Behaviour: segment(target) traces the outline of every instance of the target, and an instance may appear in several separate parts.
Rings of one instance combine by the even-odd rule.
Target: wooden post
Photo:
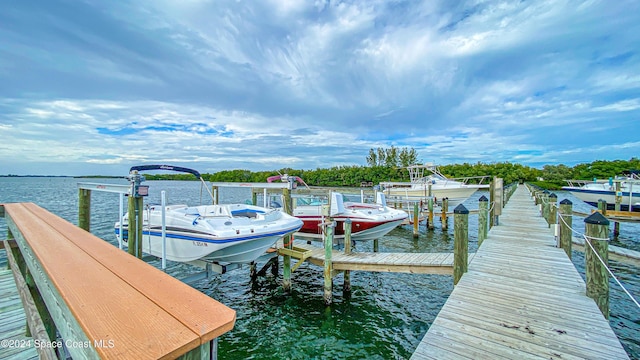
[[[434,213],[433,215],[434,207],[434,201],[433,197],[429,197],[427,202],[428,208],[428,217],[427,226],[429,230],[433,230],[434,228]],[[431,185],[429,185],[429,190],[431,187]]]
[[[378,252],[379,248],[379,241],[378,239],[374,239],[373,242],[373,252]]]
[[[615,190],[616,192],[614,210],[616,211],[620,211],[621,209],[622,196],[621,195],[621,185],[620,181],[616,181],[615,184]],[[614,222],[614,229],[613,234],[616,239],[619,236],[620,230],[620,222]],[[631,211],[631,209],[628,210]]]
[[[349,255],[351,252],[351,243],[352,221],[350,218],[347,218],[344,223],[344,251],[345,255]],[[343,293],[348,294],[351,292],[350,274],[350,270],[344,270],[344,274]]]
[[[546,189],[543,193],[542,200],[542,216],[548,224],[549,204],[549,193]]]
[[[256,206],[257,204],[257,194],[252,188],[252,205]]]
[[[132,192],[128,198],[128,219],[127,234],[128,253],[133,256],[137,256],[137,238],[136,240],[137,232],[137,223],[136,204],[136,200]],[[123,234],[120,235],[123,236]]]
[[[289,292],[291,288],[291,255],[283,255],[283,287],[284,291]],[[291,194],[289,189],[285,188],[283,191],[283,208],[286,214],[292,215],[292,207]],[[286,235],[283,239],[284,247],[288,249],[292,249],[292,235]]]
[[[495,205],[494,207],[495,201],[495,190],[494,192],[495,185],[495,181],[492,180],[490,184],[489,195],[489,209],[490,207],[489,216],[489,229],[491,229],[494,225],[494,217]]]
[[[585,244],[585,261],[586,283],[586,294],[595,301],[605,318],[609,319],[609,292],[608,273],[606,269],[608,265],[609,222],[601,213],[595,212],[584,220],[586,237]]]
[[[602,213],[602,215],[606,216],[607,205],[606,200],[603,199],[599,199],[598,202],[597,206],[598,210]]]
[[[560,203],[560,213],[559,217],[560,219],[559,224],[560,228],[559,235],[559,243],[560,247],[564,250],[570,260],[572,257],[572,203],[569,199],[563,199]]]
[[[90,224],[91,194],[91,190],[83,189],[79,189],[79,200],[78,223],[78,227],[90,232]]]
[[[418,238],[419,236],[419,205],[416,201],[416,203],[414,203],[413,212],[413,238]]]
[[[547,218],[548,226],[549,228],[557,223],[557,196],[555,193],[551,193],[548,198],[549,209],[548,212],[548,220]]]
[[[333,272],[332,263],[333,235],[333,233],[335,224],[330,217],[329,220],[330,222],[324,224],[325,230],[324,247],[325,251],[324,270],[324,296],[323,296],[325,305],[330,305],[332,302],[332,276]]]
[[[441,209],[442,211],[441,216],[442,230],[446,231],[448,228],[448,215],[447,217],[448,209],[448,197],[447,199],[446,197],[442,199],[442,204]]]
[[[483,194],[479,200],[478,225],[478,247],[480,247],[483,241],[487,238],[488,232],[488,219],[489,213],[488,204],[488,200]]]
[[[138,216],[137,223],[137,233],[136,237],[137,241],[137,257],[142,260],[143,254],[142,250],[143,242],[143,238],[142,233],[143,235],[144,212],[144,205],[143,201],[144,201],[143,197],[136,197],[135,199],[137,203],[137,212]]]
[[[257,276],[257,265],[255,261],[252,261],[250,264],[250,277],[252,281],[256,280]]]
[[[456,285],[464,273],[466,273],[468,268],[468,220],[469,212],[464,205],[460,204],[454,209],[454,252],[453,277],[454,285]]]

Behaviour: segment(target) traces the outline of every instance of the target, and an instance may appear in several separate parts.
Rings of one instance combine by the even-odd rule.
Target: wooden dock
[[[0,292],[2,295],[0,298],[0,336],[3,346],[0,346],[0,359],[19,359],[23,360],[32,359],[38,359],[38,354],[34,346],[33,339],[25,336],[27,326],[26,317],[22,302],[11,270],[4,268],[0,271]]]
[[[369,252],[353,252],[349,254],[336,250],[332,250],[332,260],[333,270],[340,271],[361,271],[384,272],[397,272],[423,274],[434,274],[453,275],[453,261],[454,257],[453,253],[391,253]],[[294,247],[310,251],[309,256],[305,259],[315,265],[323,266],[325,258],[325,249],[317,246],[296,243]],[[474,254],[469,254],[469,260],[473,259]]]
[[[540,216],[525,187],[521,185],[513,195],[500,217],[500,225],[492,228],[471,262],[467,273],[463,275],[414,353],[411,359],[476,359],[480,358],[537,359],[628,359],[628,356],[595,302],[586,295],[585,283],[562,249],[556,247],[556,241],[546,222]]]

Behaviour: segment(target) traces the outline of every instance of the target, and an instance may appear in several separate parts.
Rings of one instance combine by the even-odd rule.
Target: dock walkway
[[[2,295],[0,298],[0,338],[3,344],[0,348],[0,359],[38,359],[38,354],[34,346],[32,338],[25,336],[26,332],[26,317],[22,302],[11,270],[6,270],[6,264],[3,264],[2,270],[0,270],[0,292]]]
[[[332,250],[332,264],[333,270],[340,271],[362,271],[385,272],[395,272],[425,274],[432,274],[453,275],[453,253],[392,253],[370,252],[354,252],[347,254],[341,251]],[[305,260],[322,267],[325,259],[325,252],[324,248],[311,245],[295,243],[297,248],[311,251],[310,256]],[[469,256],[469,262],[475,254],[472,253]]]
[[[623,347],[593,300],[586,296],[585,283],[562,249],[555,247],[555,238],[535,206],[525,187],[521,184],[503,210],[499,226],[494,226],[471,262],[467,273],[463,275],[414,353],[411,359],[476,359],[480,358],[537,359],[629,359]]]

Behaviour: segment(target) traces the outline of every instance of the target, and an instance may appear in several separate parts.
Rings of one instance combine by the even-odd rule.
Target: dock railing
[[[0,215],[6,218],[9,240],[4,242],[7,249],[15,258],[16,266],[11,267],[15,273],[26,280],[46,332],[46,341],[39,342],[40,346],[56,350],[58,357],[78,359],[135,359],[216,358],[217,338],[234,328],[235,311],[157,269],[109,244],[101,239],[32,203],[13,203],[0,205]],[[28,319],[34,316],[33,306],[25,305]],[[35,331],[42,337],[42,330]]]

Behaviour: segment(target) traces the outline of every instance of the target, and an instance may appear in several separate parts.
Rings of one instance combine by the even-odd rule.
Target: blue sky
[[[547,164],[573,165],[598,160],[627,160],[640,154],[640,1],[385,1],[371,0],[338,2],[313,0],[233,1],[180,0],[94,1],[21,0],[4,3],[0,21],[0,174],[126,175],[132,165],[162,163],[192,167],[204,173],[230,169],[269,170],[284,168],[312,169],[343,165],[365,165],[369,148],[397,146],[417,149],[420,161],[441,164],[509,161],[535,167]]]

